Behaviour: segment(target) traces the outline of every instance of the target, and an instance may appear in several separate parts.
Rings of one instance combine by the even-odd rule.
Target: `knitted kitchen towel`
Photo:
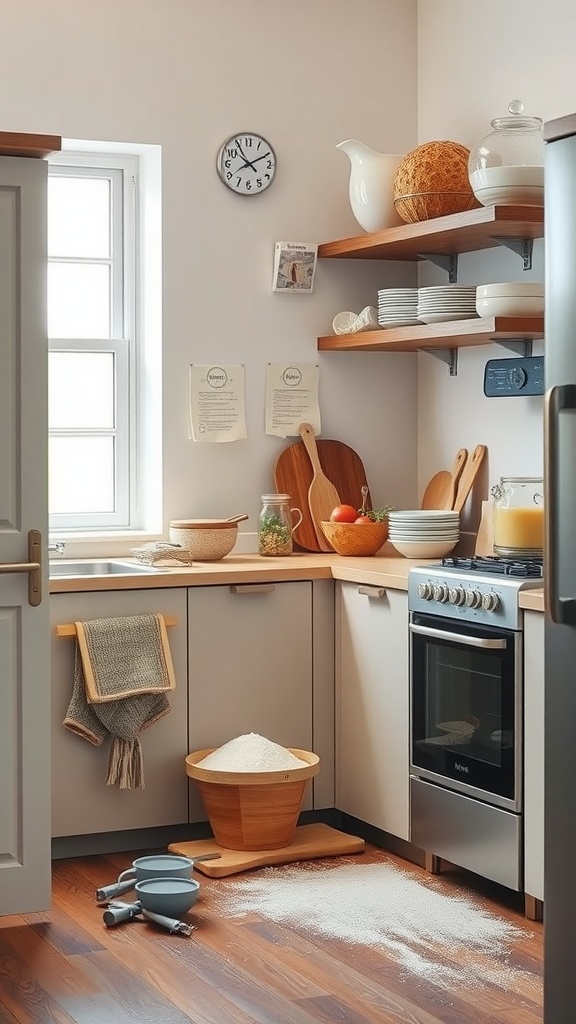
[[[141,746],[137,735],[171,710],[167,693],[176,686],[164,619],[159,614],[95,620],[75,623],[77,639],[75,654],[74,687],[64,726],[99,747],[108,733],[112,737],[107,782],[120,788],[144,788],[144,777]]]

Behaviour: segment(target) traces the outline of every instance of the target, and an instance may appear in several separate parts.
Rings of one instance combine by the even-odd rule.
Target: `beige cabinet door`
[[[187,678],[186,589],[162,588],[161,589],[65,594],[52,595],[50,601],[52,700],[51,714],[52,732],[52,833],[53,837],[74,836],[185,823],[188,819],[188,783],[185,768],[187,750]],[[106,739],[101,747],[95,747],[63,726],[72,691],[74,663],[74,638],[56,638],[55,625],[94,618],[161,613],[176,618],[176,625],[167,629],[176,680],[176,689],[170,693],[170,712],[141,733],[145,782],[144,789],[123,790],[106,784],[109,744]]]
[[[48,910],[51,900],[49,745],[49,710],[50,706],[48,605],[45,575],[33,600],[42,595],[41,603],[34,605],[29,602],[29,573],[5,571],[9,564],[29,562],[29,531],[40,531],[46,551],[47,531],[47,403],[46,270],[46,195],[47,165],[43,160],[2,157],[0,161],[0,562],[2,566],[0,584],[0,915]]]
[[[544,715],[545,699],[544,676],[544,646],[545,616],[539,612],[525,611],[524,618],[525,697],[524,778],[525,807],[524,816],[525,878],[525,892],[539,900],[544,900]]]
[[[404,840],[409,839],[409,702],[407,593],[401,591],[342,582],[338,585],[336,609],[336,805],[338,809]]]
[[[253,732],[284,746],[312,750],[312,583],[299,581],[273,584],[189,588],[189,647],[190,751],[219,746],[236,737]],[[206,816],[195,784],[191,783],[191,821],[205,820]],[[306,806],[311,807],[311,787],[308,786]]]

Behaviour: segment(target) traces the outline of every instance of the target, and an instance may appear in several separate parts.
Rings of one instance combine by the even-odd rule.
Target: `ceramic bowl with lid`
[[[492,131],[482,138],[470,153],[468,163],[469,180],[476,199],[484,206],[503,204],[543,205],[544,195],[544,160],[543,123],[541,118],[524,115],[524,104],[519,100],[513,100],[508,107],[509,116],[494,118],[491,122]]]

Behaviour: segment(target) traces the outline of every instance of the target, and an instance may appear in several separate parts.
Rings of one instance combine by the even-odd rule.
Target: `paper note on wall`
[[[320,434],[321,424],[318,400],[319,366],[315,364],[293,364],[268,363],[267,367],[266,388],[266,434],[284,437],[299,436],[300,423],[308,423],[313,427],[315,434]]]
[[[189,435],[194,441],[215,442],[224,442],[242,439],[247,437],[245,417],[244,380],[244,366],[240,364],[191,364],[189,370]]]

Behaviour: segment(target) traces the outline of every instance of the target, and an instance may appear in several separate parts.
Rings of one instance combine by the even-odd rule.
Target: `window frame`
[[[50,532],[69,533],[135,529],[136,499],[136,424],[138,337],[137,303],[138,289],[138,156],[124,154],[68,151],[50,155],[48,174],[64,177],[103,177],[111,182],[111,254],[109,259],[93,259],[56,256],[49,258],[49,263],[105,263],[111,266],[110,337],[105,339],[93,338],[48,338],[48,352],[96,352],[111,353],[114,360],[114,426],[108,430],[60,429],[49,430],[49,436],[112,436],[115,445],[114,478],[115,509],[111,513],[49,514]]]

